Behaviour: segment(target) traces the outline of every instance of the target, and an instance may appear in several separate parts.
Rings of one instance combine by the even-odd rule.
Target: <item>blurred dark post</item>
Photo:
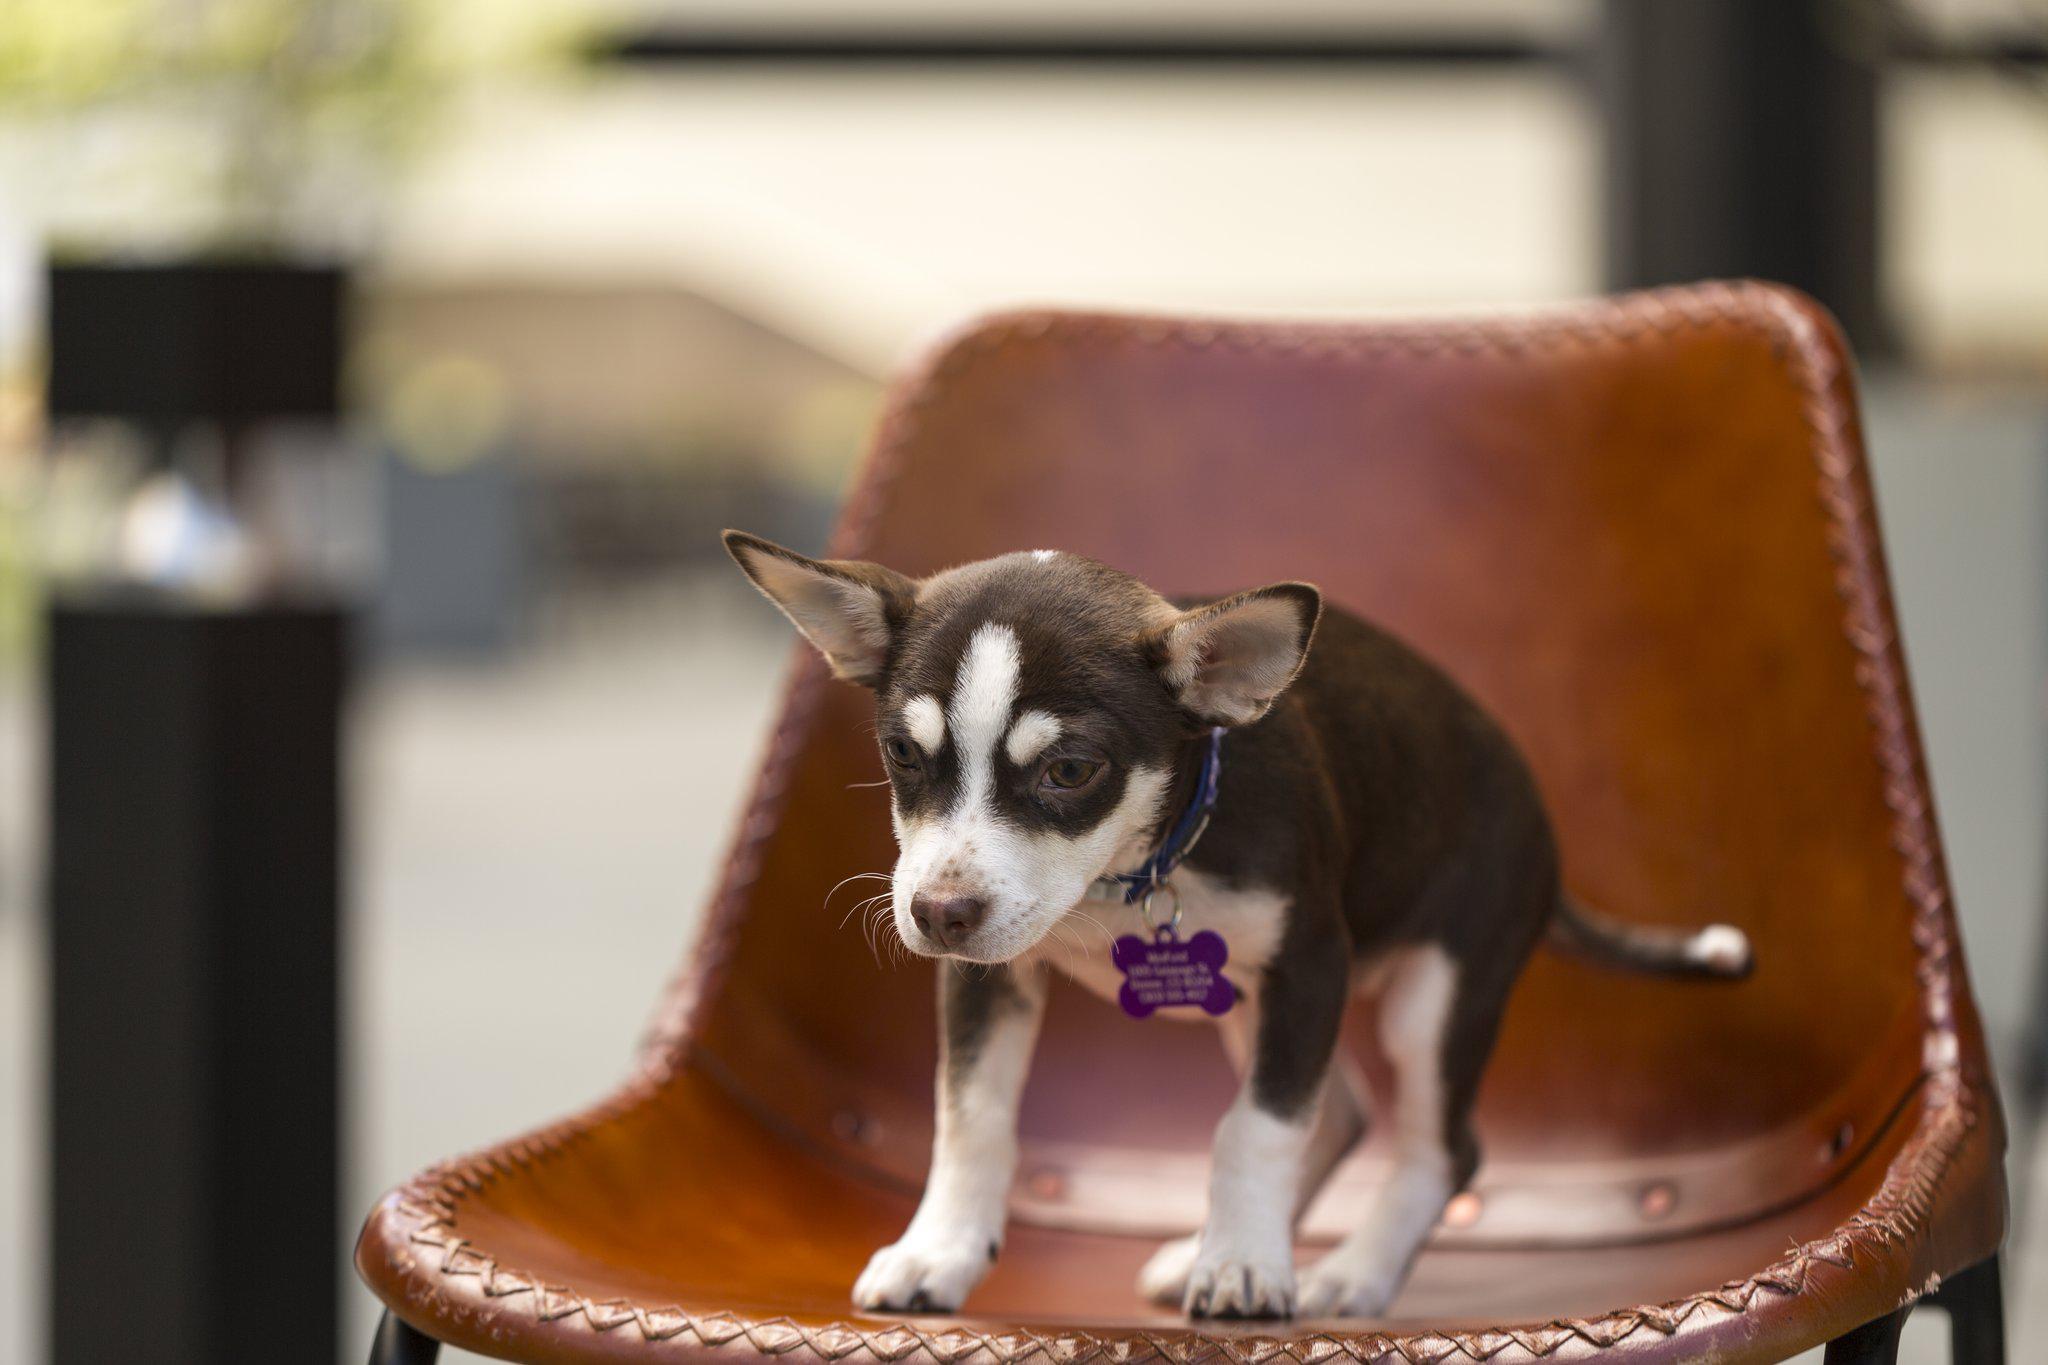
[[[349,616],[328,592],[276,583],[225,602],[111,581],[58,594],[48,605],[51,1243],[51,1338],[56,1365],[123,1360],[210,1363],[278,1351],[293,1359],[333,1360],[338,1336],[340,730]],[[264,418],[334,416],[343,278],[331,267],[190,264],[161,267],[56,267],[50,278],[51,419],[118,417],[152,432],[166,453],[181,429],[210,423],[230,451]]]
[[[1608,285],[1623,289],[1713,277],[1755,276],[1789,283],[1815,295],[1837,315],[1858,348],[1868,354],[1891,349],[1880,298],[1877,223],[1879,200],[1877,35],[1882,32],[1882,0],[1857,8],[1825,0],[1605,0],[1599,61],[1607,140],[1606,213]]]
[[[338,736],[345,635],[343,614],[332,607],[278,605],[225,611],[144,596],[68,600],[53,607],[49,640],[52,1025],[52,1334],[58,1365],[131,1359],[202,1362],[249,1358],[254,1321],[285,1329],[292,1358],[333,1360],[336,1332]]]

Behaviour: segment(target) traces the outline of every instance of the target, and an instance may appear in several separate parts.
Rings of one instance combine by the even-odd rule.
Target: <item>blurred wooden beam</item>
[[[1547,64],[1575,73],[1589,54],[1577,43],[1552,41],[1535,34],[1458,28],[1439,31],[1352,27],[1317,31],[1288,27],[1203,30],[1191,28],[935,26],[720,26],[659,24],[622,29],[595,42],[591,54],[596,60],[640,65],[711,66],[730,63],[800,66],[1004,65],[1382,67],[1423,66],[1478,69]],[[1952,38],[1903,29],[1888,44],[1884,58],[1912,64],[1958,67],[2048,67],[2048,34],[2018,30]]]
[[[619,62],[682,65],[741,63],[816,66],[935,65],[1178,66],[1506,66],[1557,62],[1572,55],[1535,39],[1508,33],[1251,30],[1192,31],[1186,28],[906,27],[715,28],[677,25],[625,31],[598,44],[595,56]]]

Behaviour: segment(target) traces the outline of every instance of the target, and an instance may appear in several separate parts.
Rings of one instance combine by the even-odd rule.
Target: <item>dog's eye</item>
[[[1043,785],[1056,789],[1073,790],[1087,785],[1101,769],[1102,763],[1072,757],[1057,759],[1047,765],[1042,778]]]
[[[891,738],[884,743],[885,753],[891,764],[900,769],[914,769],[918,767],[918,752],[911,743],[901,738]]]

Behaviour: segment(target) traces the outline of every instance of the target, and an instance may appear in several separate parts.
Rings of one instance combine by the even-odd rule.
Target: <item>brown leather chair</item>
[[[848,1303],[855,1274],[908,1220],[926,1159],[935,1039],[929,967],[879,964],[828,894],[846,875],[889,866],[885,795],[849,786],[878,777],[865,697],[803,656],[699,945],[660,1008],[636,1072],[614,1096],[565,1123],[423,1172],[376,1206],[356,1252],[361,1274],[388,1306],[382,1359],[428,1360],[437,1340],[524,1361],[744,1360],[763,1355],[852,1362],[1269,1361],[1776,1360],[1831,1340],[1831,1360],[1887,1360],[1907,1307],[1944,1286],[1964,1357],[1997,1359],[2004,1130],[1961,952],[1872,510],[1850,365],[1834,327],[1810,301],[1768,285],[1674,289],[1507,320],[1305,325],[1022,313],[973,325],[898,386],[835,546],[916,573],[1000,551],[1053,545],[1099,557],[1179,593],[1302,577],[1417,643],[1492,707],[1529,754],[1560,828],[1569,885],[1592,902],[1640,921],[1734,920],[1753,936],[1759,967],[1740,985],[1621,978],[1541,953],[1520,985],[1480,1102],[1485,1162],[1386,1321],[1198,1324],[1140,1302],[1133,1276],[1157,1240],[1199,1222],[1206,1142],[1232,1084],[1211,1030],[1137,1021],[1061,986],[1027,1094],[1013,1229],[998,1267],[958,1318],[861,1316]],[[1360,1183],[1350,1171],[1309,1221],[1309,1241],[1340,1227]]]

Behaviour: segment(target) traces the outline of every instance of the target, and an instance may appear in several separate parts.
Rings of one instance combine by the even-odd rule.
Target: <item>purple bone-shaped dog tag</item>
[[[1226,943],[1218,933],[1202,929],[1183,942],[1169,928],[1160,928],[1151,941],[1134,934],[1117,938],[1112,959],[1125,976],[1118,1003],[1130,1017],[1143,1019],[1162,1007],[1198,1006],[1211,1015],[1223,1015],[1235,1004],[1236,990],[1221,970],[1229,955]]]

